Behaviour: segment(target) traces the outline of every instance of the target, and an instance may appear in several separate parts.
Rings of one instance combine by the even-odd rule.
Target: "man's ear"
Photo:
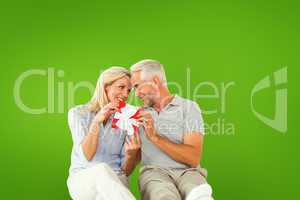
[[[161,81],[160,76],[159,78],[156,74],[153,78],[153,82],[157,85],[161,85]]]

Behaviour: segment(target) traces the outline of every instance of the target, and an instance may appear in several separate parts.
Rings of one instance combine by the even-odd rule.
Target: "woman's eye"
[[[124,86],[119,86],[120,89],[124,89],[126,87]]]

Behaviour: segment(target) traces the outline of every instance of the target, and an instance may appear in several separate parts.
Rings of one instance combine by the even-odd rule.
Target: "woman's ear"
[[[110,87],[110,85],[106,85],[104,88],[106,94],[107,94]]]

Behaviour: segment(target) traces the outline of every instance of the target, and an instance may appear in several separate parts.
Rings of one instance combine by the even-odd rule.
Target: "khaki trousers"
[[[141,194],[142,200],[177,200],[186,199],[187,195],[196,187],[206,183],[206,170],[199,167],[198,168],[180,169],[174,169],[162,168],[155,166],[151,166],[143,166],[140,171],[139,182],[139,187]]]

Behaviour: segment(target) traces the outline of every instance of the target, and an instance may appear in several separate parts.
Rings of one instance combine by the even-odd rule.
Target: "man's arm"
[[[154,127],[154,122],[152,117],[150,113],[143,112],[139,118],[140,123],[144,126],[146,136],[150,141],[174,160],[192,167],[196,167],[200,161],[202,150],[203,138],[203,134],[198,132],[185,133],[183,144],[177,144],[172,142],[168,139],[159,135],[156,131]]]
[[[181,163],[185,164],[191,167],[197,167],[197,166],[200,162],[202,152],[203,136],[201,133],[199,133],[193,132],[195,133],[187,134],[185,135],[183,144],[178,144],[174,143],[168,139],[157,134],[151,140],[155,145],[169,156],[174,160]]]

